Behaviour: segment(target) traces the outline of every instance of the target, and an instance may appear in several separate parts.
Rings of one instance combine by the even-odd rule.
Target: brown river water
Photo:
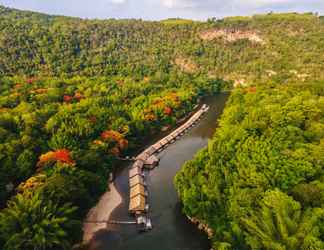
[[[150,207],[149,216],[152,221],[153,228],[150,232],[139,233],[137,227],[132,225],[111,225],[107,228],[97,232],[91,241],[89,249],[94,250],[210,250],[210,244],[205,234],[197,229],[195,225],[191,224],[181,210],[181,204],[178,198],[173,182],[174,177],[184,163],[193,158],[196,152],[207,146],[208,140],[214,133],[217,126],[217,120],[221,115],[229,93],[221,93],[211,97],[205,98],[203,102],[209,105],[210,109],[203,117],[194,128],[192,128],[183,136],[177,141],[158,154],[160,161],[159,165],[153,170],[146,172],[146,180],[149,195],[148,200]],[[110,216],[110,220],[130,221],[134,219],[128,213],[128,198],[129,194],[128,179],[128,169],[131,164],[126,164],[117,174],[114,182],[117,189],[123,198],[122,203],[114,210]],[[148,146],[160,138],[153,138]]]

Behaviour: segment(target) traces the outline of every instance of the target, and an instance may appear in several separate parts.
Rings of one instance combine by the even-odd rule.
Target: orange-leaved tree
[[[46,163],[53,162],[57,162],[64,163],[70,165],[76,164],[75,163],[75,162],[71,157],[71,153],[69,150],[65,149],[58,149],[60,150],[52,151],[51,151],[40,156],[37,165],[37,167],[43,167]]]

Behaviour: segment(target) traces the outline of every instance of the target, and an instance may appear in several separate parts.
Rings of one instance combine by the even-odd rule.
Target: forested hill
[[[87,20],[22,11],[0,7],[0,209],[0,248],[8,250],[17,249],[68,249],[82,238],[81,222],[88,211],[97,201],[106,188],[108,177],[114,167],[118,166],[118,159],[138,148],[143,139],[164,129],[176,126],[177,122],[192,110],[202,96],[214,94],[222,89],[236,88],[229,101],[220,128],[210,146],[184,167],[175,181],[186,213],[208,224],[215,232],[213,239],[214,249],[286,249],[277,244],[266,246],[262,243],[281,236],[274,229],[269,237],[258,224],[273,225],[263,223],[261,214],[269,219],[268,202],[273,200],[276,211],[290,206],[294,206],[294,217],[285,224],[297,228],[292,222],[296,217],[302,226],[316,229],[305,237],[286,238],[288,249],[309,249],[304,240],[313,241],[321,247],[324,229],[317,224],[302,224],[322,221],[322,200],[323,134],[324,22],[322,18],[312,14],[273,14],[226,18],[221,20],[212,19],[207,22],[173,19],[156,22],[136,20]],[[281,233],[286,237],[286,226]]]
[[[152,22],[136,20],[85,20],[74,18],[46,15],[30,12],[19,11],[0,7],[0,73],[7,75],[26,75],[61,76],[82,75],[91,76],[121,74],[141,77],[181,69],[190,73],[201,73],[231,79],[243,80],[268,78],[269,73],[274,78],[284,80],[294,75],[317,77],[323,77],[323,54],[324,42],[320,35],[324,32],[324,22],[317,16],[310,14],[280,14],[258,15],[251,17],[238,17],[206,22],[191,22],[184,20],[171,19],[159,22]]]

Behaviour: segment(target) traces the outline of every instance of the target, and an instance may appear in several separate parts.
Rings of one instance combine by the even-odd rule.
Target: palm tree
[[[59,207],[50,201],[45,201],[43,197],[38,193],[27,193],[23,194],[19,194],[7,204],[9,206],[0,213],[0,236],[5,242],[4,249],[11,250],[18,249],[31,250],[51,249],[55,247],[57,249],[70,249],[67,230],[71,229],[73,221],[68,221],[68,219],[73,214],[76,209],[69,204]]]
[[[242,219],[242,223],[246,236],[246,240],[252,249],[283,250],[314,249],[324,249],[324,242],[320,240],[320,227],[319,223],[324,219],[324,209],[318,208],[302,211],[300,204],[291,197],[284,193],[278,190],[268,191],[260,204],[260,208],[249,217]]]

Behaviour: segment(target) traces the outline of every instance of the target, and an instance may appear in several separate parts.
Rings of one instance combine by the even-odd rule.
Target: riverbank
[[[113,182],[109,186],[109,190],[103,195],[95,207],[92,208],[89,212],[84,223],[83,230],[83,244],[89,243],[95,234],[99,231],[103,229],[108,230],[108,225],[103,221],[108,221],[113,210],[117,208],[124,200],[120,193],[117,190]],[[172,142],[182,134],[189,128],[198,120],[199,120],[204,113],[208,111],[209,107],[197,104],[192,111],[179,122],[178,125],[181,124],[178,128],[174,128],[173,132],[168,134],[153,145],[148,148],[136,157],[139,158],[143,158],[142,154],[143,155],[147,156],[147,151],[152,151],[151,148],[155,151],[150,153],[152,154],[160,149],[160,148],[165,147]],[[143,161],[145,162],[147,159],[145,158]],[[201,109],[197,111],[198,107]],[[167,130],[163,132],[170,132]]]
[[[115,187],[114,183],[109,183],[109,190],[101,198],[95,207],[90,210],[87,216],[86,221],[108,221],[113,210],[119,206],[122,202],[122,197]],[[92,239],[96,232],[107,228],[107,224],[103,223],[89,223],[85,222],[83,228],[84,235],[83,236],[83,242],[88,243]]]
[[[158,167],[150,171],[145,174],[150,196],[148,197],[151,208],[149,214],[154,226],[153,230],[144,234],[138,234],[136,227],[120,225],[110,225],[96,234],[93,238],[90,246],[86,249],[93,250],[104,250],[108,249],[121,250],[131,250],[136,249],[147,250],[152,249],[152,245],[156,250],[174,249],[205,250],[210,249],[210,243],[206,234],[198,229],[196,225],[192,224],[182,212],[181,205],[173,184],[173,178],[180,169],[184,162],[191,159],[198,150],[206,146],[210,137],[214,134],[217,121],[223,110],[229,93],[221,93],[214,96],[202,99],[202,101],[210,106],[210,109],[197,125],[190,130],[173,144],[168,147],[158,155],[160,162]],[[128,163],[123,167],[119,168],[115,175],[114,185],[120,194],[126,199],[129,195],[129,169],[132,163]],[[111,214],[109,220],[126,221],[133,219],[128,212],[128,202],[123,201]],[[149,145],[169,134],[170,130],[151,137],[138,153],[144,150]],[[161,242],[160,238],[166,238],[169,240]]]
[[[82,245],[87,246],[91,241],[96,233],[103,229],[109,231],[112,226],[104,223],[91,223],[97,221],[107,221],[110,219],[111,213],[119,207],[124,201],[124,196],[125,190],[118,190],[118,188],[114,182],[111,182],[108,191],[103,194],[96,206],[89,211],[83,224],[83,234]],[[136,155],[143,150],[144,150],[146,146],[167,135],[171,132],[177,128],[168,127],[168,129],[162,129],[158,135],[152,135],[147,137],[143,139],[143,144],[132,152]],[[191,112],[177,122],[178,127],[179,126],[183,125],[202,105],[199,99],[198,102]],[[128,163],[122,165],[125,165],[119,169],[115,169],[114,176],[118,175],[124,170],[129,168]]]

